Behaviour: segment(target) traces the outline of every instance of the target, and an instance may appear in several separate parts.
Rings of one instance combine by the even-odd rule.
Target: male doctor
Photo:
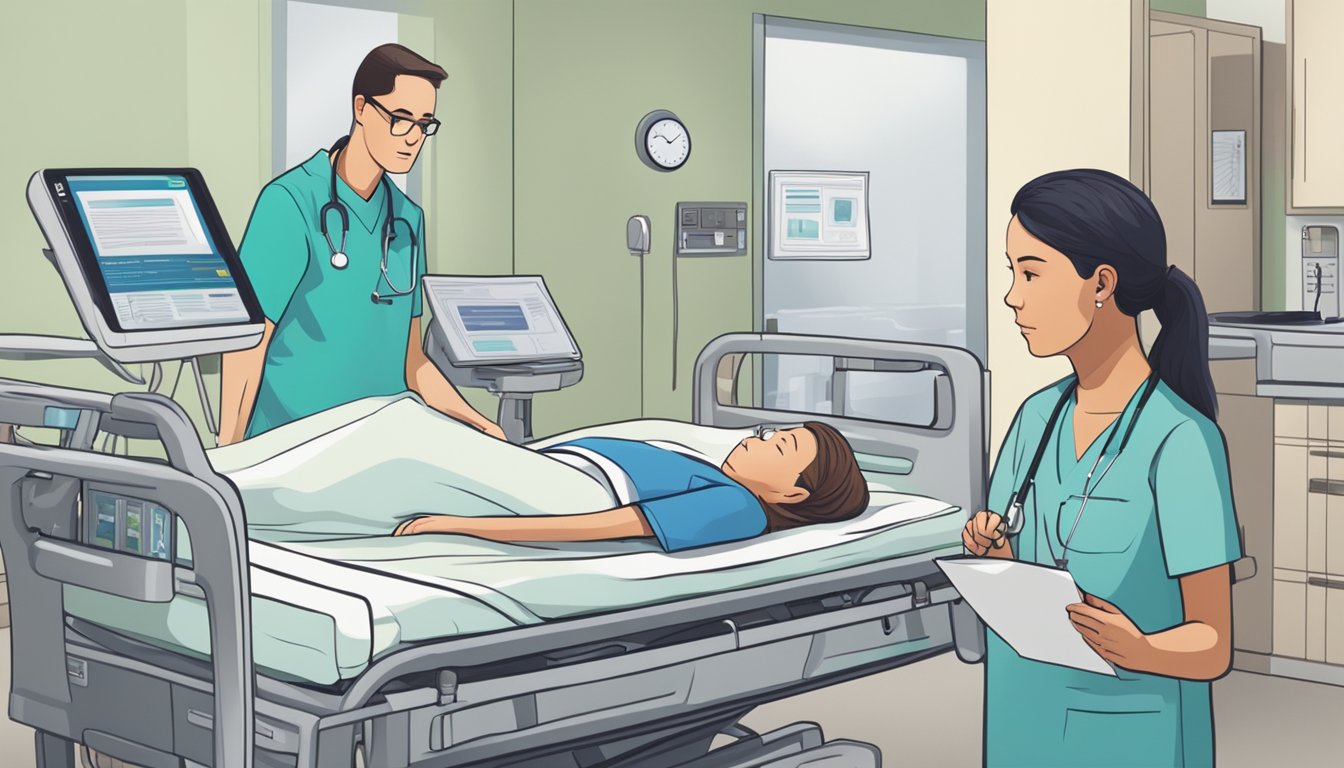
[[[426,357],[421,346],[421,279],[426,269],[423,213],[385,175],[410,171],[426,139],[435,133],[440,123],[434,117],[437,87],[447,76],[443,69],[401,45],[387,44],[373,49],[358,67],[353,84],[353,124],[349,135],[266,184],[256,201],[239,253],[265,315],[265,331],[256,348],[223,355],[220,445],[236,442],[323,410],[362,398],[415,390],[432,408],[503,440],[503,430],[472,408]]]

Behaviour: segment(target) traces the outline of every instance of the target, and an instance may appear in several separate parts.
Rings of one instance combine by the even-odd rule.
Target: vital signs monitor
[[[547,361],[580,360],[580,352],[540,276],[476,277],[431,275],[424,278],[425,294],[454,366],[493,365]]]
[[[194,169],[66,169],[38,171],[29,182],[28,201],[51,248],[52,259],[66,284],[84,326],[96,344],[115,360],[127,363],[178,359],[248,348],[259,342],[264,326],[262,311],[200,173]]]

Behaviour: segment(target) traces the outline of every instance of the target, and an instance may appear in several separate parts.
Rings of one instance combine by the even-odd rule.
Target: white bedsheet
[[[237,484],[247,511],[250,537],[268,541],[387,535],[404,519],[424,514],[485,515],[557,515],[599,511],[614,506],[608,493],[584,473],[556,459],[491,438],[427,407],[415,395],[360,400],[281,427],[247,441],[207,452],[213,467]]]
[[[322,684],[357,675],[371,660],[403,643],[485,632],[778,582],[787,579],[957,546],[964,515],[941,500],[877,490],[868,511],[854,520],[768,534],[752,540],[668,554],[652,540],[522,545],[440,534],[396,538],[388,535],[399,519],[416,513],[493,514],[562,514],[606,508],[609,494],[583,472],[540,454],[499,443],[430,411],[412,397],[362,401],[291,424],[244,443],[210,452],[211,463],[240,486],[249,523],[256,665],[269,673]],[[203,602],[181,595],[168,604],[145,604],[70,587],[65,606],[74,615],[173,649],[204,656],[210,649]],[[587,435],[664,440],[718,462],[750,430],[726,430],[650,420],[594,427],[540,441],[536,447]]]

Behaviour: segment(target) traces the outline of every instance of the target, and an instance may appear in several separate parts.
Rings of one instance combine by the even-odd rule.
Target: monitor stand
[[[140,386],[148,384],[143,378],[134,374],[90,340],[70,337],[24,334],[0,334],[0,360],[33,361],[37,360],[92,359],[125,381]],[[218,436],[219,430],[208,396],[198,359],[190,358],[182,360],[183,365],[191,365],[201,403],[210,433]],[[151,391],[157,390],[160,380],[160,363],[154,362],[155,372],[148,383]],[[0,425],[0,442],[9,442],[13,432],[5,425]],[[52,250],[43,248],[42,253],[52,265],[57,266]]]

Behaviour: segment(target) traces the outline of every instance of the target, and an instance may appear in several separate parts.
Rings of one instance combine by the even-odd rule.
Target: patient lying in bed
[[[816,523],[842,521],[856,516],[868,506],[868,489],[848,441],[829,425],[808,421],[804,426],[744,438],[718,467],[690,453],[633,440],[591,436],[543,448],[546,455],[579,468],[607,485],[623,506],[593,513],[538,517],[433,515],[415,518],[398,526],[394,535],[437,533],[465,534],[498,541],[587,541],[653,536],[667,552],[747,539],[765,533]]]

